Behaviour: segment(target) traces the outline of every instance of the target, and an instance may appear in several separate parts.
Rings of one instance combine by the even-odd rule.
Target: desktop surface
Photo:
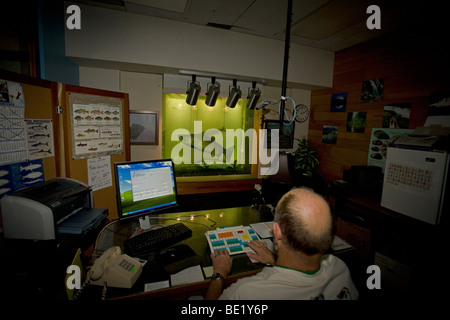
[[[230,208],[194,211],[162,214],[153,215],[149,216],[151,228],[179,223],[181,222],[187,226],[192,230],[192,236],[180,241],[170,247],[175,247],[181,244],[187,245],[201,260],[201,267],[207,267],[212,265],[209,245],[205,233],[211,230],[222,227],[229,227],[241,225],[247,226],[253,223],[265,221],[272,221],[274,217],[270,214],[260,214],[259,210],[252,207],[236,207]],[[126,289],[108,288],[108,297],[111,298],[125,296],[144,292],[144,287],[145,283],[156,282],[170,279],[170,275],[164,271],[164,267],[158,258],[161,251],[148,254],[148,263],[144,266],[142,275],[131,289]],[[120,220],[107,227],[100,235],[97,246],[100,254],[109,247],[114,246],[119,246],[124,249],[123,245],[124,241],[130,238],[136,230],[140,228],[138,219],[129,219],[125,220]],[[242,274],[262,269],[264,265],[257,263],[252,263],[245,253],[243,254],[233,255],[233,265],[230,276]]]
[[[209,244],[205,235],[207,231],[222,227],[247,226],[254,223],[272,221],[274,217],[270,210],[259,210],[250,206],[240,207],[160,214],[151,216],[150,222],[152,227],[162,226],[182,222],[192,230],[192,236],[172,245],[171,248],[182,248],[177,254],[185,254],[185,249],[192,251],[198,259],[196,264],[203,268],[212,266]],[[210,284],[205,274],[205,280],[201,281],[148,292],[144,290],[145,284],[170,280],[170,275],[165,271],[161,258],[164,254],[164,250],[149,254],[148,261],[143,268],[142,274],[131,289],[107,288],[106,299],[124,299],[145,300],[150,299],[169,300],[178,299],[185,300],[192,296],[203,296]],[[119,246],[123,249],[123,242],[129,238],[140,227],[138,219],[129,219],[118,221],[108,226],[100,235],[97,242],[98,255],[111,246]],[[233,255],[232,269],[226,280],[226,286],[243,277],[254,275],[263,269],[266,265],[259,263],[252,263],[246,253]],[[337,255],[347,263],[352,262],[354,249],[341,249],[329,252]],[[101,295],[101,287],[96,287],[96,293],[88,295],[94,300]]]

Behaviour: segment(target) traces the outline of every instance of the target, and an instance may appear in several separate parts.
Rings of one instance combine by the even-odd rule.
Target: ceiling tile
[[[132,3],[136,4],[153,8],[165,10],[179,13],[183,13],[185,11],[186,5],[188,0],[169,0],[171,1],[163,0],[126,0],[126,2]]]

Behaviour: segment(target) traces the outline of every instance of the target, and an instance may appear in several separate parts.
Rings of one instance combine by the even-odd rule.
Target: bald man
[[[254,276],[240,279],[222,292],[225,280],[232,268],[232,259],[226,251],[211,252],[211,257],[215,276],[212,280],[205,299],[244,300],[263,300],[278,299],[282,300],[303,299],[358,299],[358,292],[353,283],[348,268],[342,260],[332,255],[323,255],[330,248],[334,235],[333,218],[328,203],[324,198],[308,188],[298,188],[290,191],[282,197],[276,208],[273,230],[274,241],[278,249],[277,256],[269,250],[263,241],[253,241],[248,244],[256,253],[248,253],[248,256],[270,266],[265,267],[261,272]]]

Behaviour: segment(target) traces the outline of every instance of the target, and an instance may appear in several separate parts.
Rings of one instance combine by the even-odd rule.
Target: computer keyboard
[[[182,223],[175,223],[177,224],[170,225],[160,228],[146,231],[124,241],[124,245],[125,253],[131,256],[142,256],[169,246],[191,236],[192,234],[192,230]]]

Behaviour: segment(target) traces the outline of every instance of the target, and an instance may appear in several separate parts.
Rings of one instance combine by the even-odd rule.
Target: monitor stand
[[[141,229],[146,230],[150,228],[150,220],[148,216],[146,215],[147,216],[139,217],[139,221],[140,227]]]

